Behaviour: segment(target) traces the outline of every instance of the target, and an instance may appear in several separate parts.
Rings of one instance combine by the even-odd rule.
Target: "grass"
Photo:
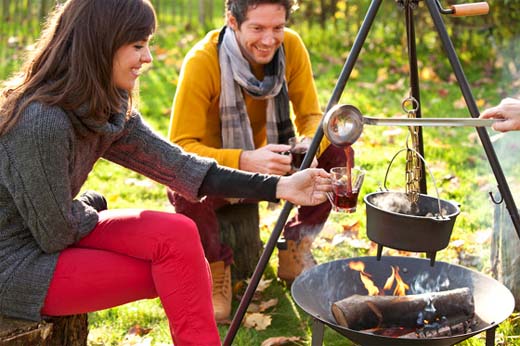
[[[449,246],[437,254],[438,260],[465,265],[490,275],[490,251],[493,222],[493,206],[486,193],[496,190],[496,183],[482,147],[473,129],[438,128],[424,130],[425,156],[439,190],[440,197],[461,203],[462,211],[457,220]],[[341,102],[355,105],[366,115],[403,115],[400,101],[409,94],[406,54],[400,36],[387,36],[378,26],[370,35],[341,97]],[[154,63],[142,77],[140,83],[139,108],[152,127],[166,136],[172,100],[182,60],[187,51],[205,33],[200,29],[166,24],[162,25],[153,42]],[[155,299],[141,301],[90,314],[89,345],[171,345],[166,319],[159,302]],[[272,318],[271,325],[263,331],[240,327],[234,345],[260,345],[269,337],[300,337],[296,345],[310,345],[312,319],[292,301],[289,289],[276,279],[277,255],[275,249],[264,276],[273,281],[260,296],[261,302],[276,297],[279,303],[266,313]],[[434,35],[428,33],[420,39],[418,59],[421,77],[421,105],[424,116],[468,117],[468,112],[461,101],[460,91],[441,55],[432,49],[438,44]],[[139,207],[173,211],[166,198],[165,188],[137,174],[105,161],[98,161],[84,188],[94,189],[106,195],[110,208]],[[308,45],[312,61],[321,104],[327,104],[353,40],[357,28],[348,22],[348,27],[323,31],[301,25],[296,27]],[[375,247],[365,236],[365,210],[362,202],[354,215],[331,214],[325,229],[314,243],[314,255],[320,263],[342,258],[375,255]],[[355,143],[356,163],[368,171],[361,195],[377,190],[382,186],[389,161],[398,150],[405,146],[406,130],[367,126],[360,140]],[[487,60],[479,58],[484,52],[463,51],[461,58],[475,98],[480,108],[496,103],[504,96],[513,94],[513,75],[507,71],[507,62],[488,67],[492,54],[487,52]],[[519,167],[513,160],[518,141],[516,134],[507,134],[495,146],[511,189],[518,192]],[[516,313],[499,327],[496,340],[498,345],[520,345],[517,340],[520,329]],[[1,64],[0,79],[19,65],[15,58],[23,53],[23,44],[7,48],[5,43],[0,51]],[[267,242],[280,210],[261,203],[262,224],[261,239]],[[388,175],[388,188],[403,191],[404,157],[398,157]],[[349,341],[326,327],[324,345],[329,346],[350,345]],[[484,334],[461,343],[468,346],[484,345]],[[128,334],[129,330],[138,324],[148,332],[141,335]],[[226,335],[228,325],[219,325],[221,337]],[[434,194],[432,178],[428,175],[429,194]],[[473,55],[480,59],[471,64]],[[239,297],[241,292],[238,287],[234,293]],[[389,254],[403,254],[389,249]],[[235,298],[234,309],[239,304]]]

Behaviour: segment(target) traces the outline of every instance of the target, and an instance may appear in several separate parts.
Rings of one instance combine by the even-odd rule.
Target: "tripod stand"
[[[458,15],[473,14],[469,8],[452,6],[449,10],[443,9],[438,0],[424,0],[443,45],[468,109],[473,118],[479,117],[479,111],[465,75],[440,14],[449,14]],[[243,318],[279,238],[293,205],[286,201],[281,211],[272,233],[265,247],[233,319],[223,344],[225,346],[231,346]],[[354,42],[350,53],[343,67],[326,108],[326,112],[338,103],[360,53],[378,11],[383,0],[372,0]],[[520,237],[520,217],[507,182],[487,132],[484,128],[480,127],[476,129],[490,165],[497,181],[497,187],[508,210],[518,236]],[[395,0],[404,9],[405,15],[410,74],[411,94],[420,104],[420,92],[416,50],[413,10],[417,8],[419,0]],[[324,133],[320,122],[301,167],[305,168],[309,167],[323,137]],[[421,129],[419,129],[419,153],[424,157],[424,148]],[[420,185],[421,192],[426,194],[426,174],[422,174]],[[416,113],[416,117],[421,117],[420,107]]]

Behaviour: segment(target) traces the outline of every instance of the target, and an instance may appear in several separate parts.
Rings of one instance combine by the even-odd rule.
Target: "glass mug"
[[[291,160],[291,167],[293,171],[298,171],[302,164],[305,156],[308,150],[309,144],[308,142],[299,140],[298,137],[291,137],[289,140]]]
[[[356,211],[359,192],[362,186],[366,171],[358,167],[352,168],[350,172],[350,179],[346,167],[335,167],[330,170],[331,175],[332,187],[333,187],[332,192],[328,192],[327,196],[332,206],[332,211],[341,212],[352,213]]]

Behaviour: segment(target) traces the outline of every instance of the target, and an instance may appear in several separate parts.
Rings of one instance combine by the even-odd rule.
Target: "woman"
[[[251,174],[220,167],[213,161],[188,154],[152,132],[131,105],[130,95],[143,65],[152,61],[148,44],[156,24],[155,12],[148,0],[69,0],[51,16],[34,52],[25,65],[20,79],[11,81],[0,98],[0,314],[39,321],[42,316],[55,316],[83,313],[111,307],[144,298],[160,297],[167,316],[175,345],[220,345],[211,302],[211,281],[196,227],[192,220],[178,214],[141,210],[107,210],[102,195],[92,192],[76,197],[97,160],[102,157],[146,176],[194,200],[210,195],[271,200],[286,199],[296,204],[314,205],[324,201],[331,186],[326,172],[314,168],[286,177]]]

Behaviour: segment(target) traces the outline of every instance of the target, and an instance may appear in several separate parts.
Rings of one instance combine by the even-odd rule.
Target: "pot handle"
[[[447,218],[443,217],[442,213],[441,208],[440,198],[436,182],[432,173],[426,162],[426,161],[423,156],[414,149],[412,148],[402,148],[392,157],[386,171],[384,180],[383,185],[384,189],[389,190],[386,185],[389,171],[392,164],[395,159],[401,152],[410,150],[414,152],[422,161],[427,169],[429,173],[435,188],[437,196],[437,200],[439,212],[439,217],[444,220],[448,219],[450,218]],[[438,218],[434,218],[432,219],[436,219]]]

